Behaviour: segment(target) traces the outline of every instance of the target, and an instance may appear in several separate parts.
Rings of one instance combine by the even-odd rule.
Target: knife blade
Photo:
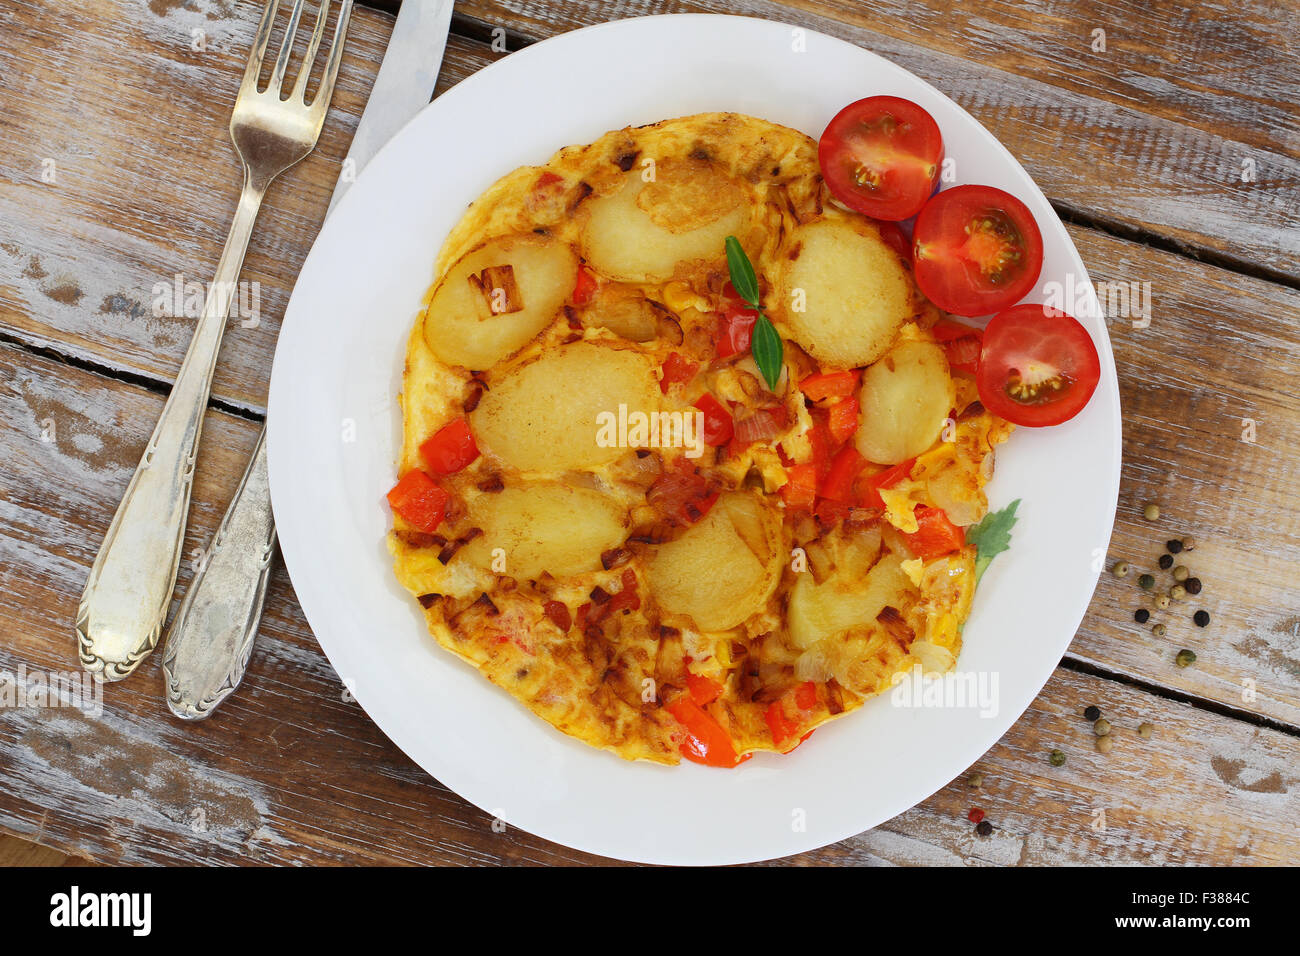
[[[270,504],[265,425],[249,464],[203,562],[199,564],[169,630],[163,655],[164,687],[169,710],[184,720],[208,718],[242,681],[260,621],[276,543],[275,524]],[[432,98],[446,45],[453,0],[406,0],[401,6],[380,67],[329,204],[327,217],[364,167],[385,143]]]
[[[430,101],[436,84],[449,32],[453,0],[405,0],[401,5],[387,48],[327,210],[327,217],[377,151],[394,136],[399,129]]]

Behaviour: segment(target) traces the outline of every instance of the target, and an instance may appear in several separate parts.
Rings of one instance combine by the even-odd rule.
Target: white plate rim
[[[281,549],[307,619],[329,660],[344,675],[357,663],[356,650],[328,621],[314,575],[319,568],[309,546],[311,536],[295,503],[294,479],[302,477],[293,440],[295,401],[294,347],[312,320],[304,313],[304,285],[301,278],[285,314],[273,369],[268,409],[268,438],[272,495],[281,532]],[[540,57],[562,58],[570,46],[581,47],[594,40],[620,42],[629,31],[653,31],[671,20],[673,29],[696,33],[714,31],[789,32],[794,26],[754,18],[707,14],[680,14],[612,21],[543,40],[486,67],[436,99],[376,155],[325,226],[302,270],[302,277],[315,278],[342,228],[337,223],[359,217],[354,210],[367,201],[395,155],[419,128],[503,73],[520,71]],[[619,840],[617,829],[604,828],[594,837],[527,809],[514,808],[503,818],[544,838],[585,851],[642,862],[704,864],[750,862],[809,850],[834,843],[889,819],[928,797],[964,768],[927,776],[927,783],[879,803],[870,815],[836,826],[808,826],[801,839],[756,839],[749,845],[685,847],[662,841],[650,847],[645,839]],[[462,767],[442,758],[418,741],[382,694],[356,688],[356,698],[383,732],[435,778],[491,814],[493,801]],[[1108,546],[1118,494],[1121,441],[1118,390],[1113,357],[1103,320],[1079,314],[1092,333],[1103,364],[1103,378],[1093,404],[1108,406],[1109,466],[1095,497],[1109,517],[1091,535],[1093,559]],[[979,127],[964,109],[922,80],[873,53],[833,37],[806,30],[809,41],[847,49],[876,71],[901,73]],[[1018,194],[1034,210],[1045,233],[1063,228],[1037,186],[1001,142],[987,134],[1000,159],[1026,182],[1029,192]],[[973,736],[964,747],[973,761],[989,749],[1024,710],[1017,702],[1012,718],[983,721],[984,733]],[[1061,619],[1073,622],[1057,647],[1062,655],[1089,605],[1099,568],[1094,568],[1089,588],[1078,586]],[[1066,235],[1076,277],[1088,290],[1084,297],[1090,308],[1097,308],[1085,267]],[[1024,707],[1029,705],[1055,669],[1049,666],[1036,676]],[[799,761],[787,757],[788,764],[776,772],[792,772]],[[619,774],[626,766],[615,758],[606,757]],[[404,343],[404,331],[391,345],[400,351]],[[685,767],[685,773],[711,773],[703,768]],[[483,694],[501,694],[483,682]],[[995,577],[996,563],[986,579],[985,589]],[[831,728],[862,716],[862,711]],[[545,156],[518,160],[536,163]]]

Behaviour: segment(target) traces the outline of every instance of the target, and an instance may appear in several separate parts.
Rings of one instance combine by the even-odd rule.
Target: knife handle
[[[275,527],[270,501],[264,428],[243,478],[213,540],[206,559],[196,571],[168,633],[162,660],[167,704],[174,715],[187,720],[206,719],[241,682],[250,657],[261,616],[276,543]]]

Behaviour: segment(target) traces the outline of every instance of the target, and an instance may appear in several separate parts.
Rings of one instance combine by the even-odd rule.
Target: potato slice
[[[539,482],[512,487],[476,498],[470,505],[470,520],[484,532],[461,548],[453,561],[523,580],[535,579],[545,571],[558,578],[600,570],[600,554],[622,543],[627,536],[628,519],[626,510],[602,491],[550,482]],[[495,550],[501,563],[493,566]]]
[[[868,460],[882,464],[896,464],[925,452],[937,441],[955,400],[955,390],[943,349],[931,342],[902,342],[864,372],[860,392],[860,426],[855,436],[856,447]]]
[[[800,649],[806,649],[825,639],[872,625],[884,607],[889,606],[902,610],[915,588],[901,566],[903,558],[891,552],[879,560],[864,577],[849,567],[837,572],[819,585],[810,573],[801,574],[790,592],[787,610],[787,624],[791,641]]]
[[[571,245],[533,234],[493,238],[461,258],[437,285],[423,319],[425,341],[442,362],[481,371],[514,353],[549,324],[574,288],[578,266],[577,254]]]
[[[720,497],[708,514],[679,538],[656,548],[645,566],[651,596],[666,613],[690,618],[701,631],[719,631],[738,626],[753,614],[761,612],[779,581],[782,557],[779,514],[753,495],[734,491]]]
[[[485,393],[470,419],[479,447],[509,466],[525,471],[554,472],[597,466],[617,459],[627,451],[613,443],[600,445],[602,413],[618,416],[622,404],[630,415],[636,411],[648,415],[658,412],[661,397],[650,358],[640,353],[585,341],[561,346],[506,374]]]
[[[645,183],[640,169],[630,172],[621,190],[591,201],[582,241],[584,258],[597,270],[615,279],[636,282],[664,281],[672,277],[679,262],[701,260],[723,262],[726,236],[743,234],[752,213],[743,188],[714,165],[703,160],[666,160],[655,167],[655,182]]]
[[[912,283],[896,253],[885,244],[869,223],[845,218],[824,218],[795,229],[790,238],[791,247],[800,249],[795,260],[785,259],[779,282],[779,302],[773,304],[795,340],[818,361],[838,368],[852,368],[872,363],[888,349],[903,322],[913,316],[916,307]]]

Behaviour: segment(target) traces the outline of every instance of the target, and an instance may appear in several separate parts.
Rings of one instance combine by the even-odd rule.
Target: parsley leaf
[[[995,556],[1009,549],[1011,538],[1011,531],[1018,519],[1016,513],[1021,499],[1016,499],[1011,504],[997,512],[990,512],[977,524],[967,529],[966,542],[976,545],[977,553],[975,567],[977,584],[988,565]]]

